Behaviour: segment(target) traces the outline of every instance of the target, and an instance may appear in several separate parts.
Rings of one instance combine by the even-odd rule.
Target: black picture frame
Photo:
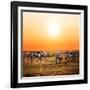
[[[88,48],[87,44],[88,46],[87,41],[87,34],[88,36],[87,32],[88,34],[87,29],[87,15],[88,9],[87,11],[87,6],[79,5],[73,5],[61,4],[57,4],[43,3],[27,2],[22,2],[14,1],[12,2],[11,3],[11,86],[12,88],[25,87],[29,87],[44,86],[60,85],[76,84],[80,84],[87,83],[88,81],[88,77],[87,66],[88,68],[87,64],[88,66],[87,62],[88,64],[87,59],[87,46]],[[84,26],[83,24],[84,32],[84,39],[83,37],[84,45],[84,56],[81,57],[84,57],[84,77],[83,79],[73,80],[56,81],[52,81],[38,82],[28,83],[30,82],[24,83],[18,83],[18,8],[19,6],[26,7],[46,8],[49,9],[47,8],[60,9],[67,9],[78,10],[82,10],[84,13]]]

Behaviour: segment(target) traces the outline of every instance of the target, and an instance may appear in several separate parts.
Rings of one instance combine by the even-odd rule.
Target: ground
[[[32,61],[26,58],[23,59],[23,76],[26,77],[42,76],[49,76],[62,75],[66,75],[79,74],[79,57],[73,60],[68,60],[70,59],[66,60],[65,58],[61,60],[62,61],[58,64],[56,64],[56,62],[55,55],[51,55],[51,56],[46,58],[42,58],[40,61],[38,58],[33,59]],[[49,53],[51,54],[51,52]]]

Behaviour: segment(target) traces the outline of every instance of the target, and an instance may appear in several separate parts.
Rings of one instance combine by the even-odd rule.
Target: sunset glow
[[[49,34],[51,38],[58,37],[58,35],[60,32],[60,31],[57,24],[55,23],[50,23],[50,25],[48,27],[48,34]]]
[[[32,50],[30,51],[35,50],[33,51],[38,50],[54,51],[59,50],[79,50],[80,43],[79,42],[80,32],[79,34],[80,30],[80,15],[78,14],[73,15],[71,14],[64,14],[56,13],[58,14],[50,13],[45,13],[41,12],[43,13],[37,12],[23,12],[23,50],[25,51]]]

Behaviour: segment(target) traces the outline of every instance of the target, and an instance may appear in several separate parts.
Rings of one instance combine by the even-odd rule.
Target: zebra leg
[[[58,64],[58,58],[56,56],[56,64]]]
[[[32,64],[33,59],[34,58],[30,57],[30,58]]]
[[[40,58],[40,64],[42,61],[42,57],[40,55],[39,60]]]

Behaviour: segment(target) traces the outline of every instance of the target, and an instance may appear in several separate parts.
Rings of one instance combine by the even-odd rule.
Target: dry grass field
[[[63,55],[63,58],[60,62],[59,64],[56,64],[55,52],[48,52],[49,54],[49,56],[45,58],[43,57],[41,60],[37,58],[35,58],[32,60],[25,58],[23,60],[23,76],[26,77],[42,76],[49,76],[62,75],[66,75],[79,74],[79,57],[76,58],[72,60],[70,58],[70,60],[68,59],[66,60]]]

